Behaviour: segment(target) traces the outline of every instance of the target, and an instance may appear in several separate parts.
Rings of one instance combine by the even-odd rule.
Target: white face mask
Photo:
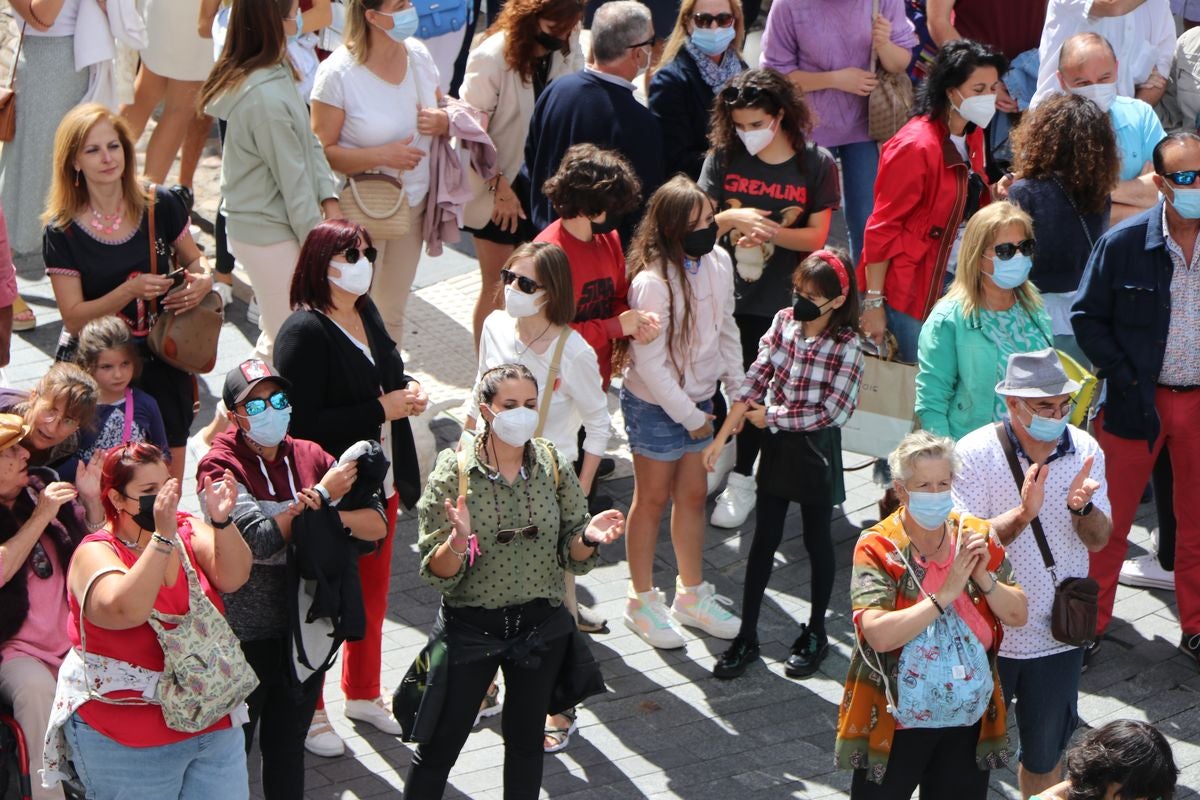
[[[520,318],[532,316],[538,313],[544,302],[545,291],[540,289],[531,294],[526,294],[518,290],[516,286],[510,285],[505,288],[505,310],[512,318]]]
[[[340,276],[335,276],[331,273],[327,274],[330,283],[357,297],[366,294],[370,287],[373,275],[373,268],[370,262],[364,257],[360,257],[358,261],[352,264],[335,261],[330,261],[330,267],[336,268],[340,272]]]
[[[767,128],[747,131],[737,130],[736,133],[750,155],[755,156],[769,145],[774,140],[778,121],[777,119]]]
[[[1117,89],[1115,83],[1101,83],[1078,87],[1069,88],[1070,93],[1092,101],[1104,112],[1108,112],[1112,106],[1117,96]]]
[[[960,91],[961,104],[952,107],[966,120],[982,128],[986,127],[991,121],[995,113],[996,94],[977,95],[963,99]]]
[[[505,443],[514,447],[521,447],[532,438],[538,423],[538,413],[532,409],[523,406],[496,413],[489,425],[491,430]]]

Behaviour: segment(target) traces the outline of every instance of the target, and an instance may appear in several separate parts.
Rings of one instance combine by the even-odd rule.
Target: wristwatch
[[[1084,506],[1077,510],[1072,508],[1068,505],[1068,509],[1071,514],[1080,517],[1084,517],[1091,513],[1094,507],[1093,502],[1089,500]]]
[[[586,529],[579,534],[580,541],[585,545],[596,550],[601,544],[601,542],[591,540],[586,536]]]

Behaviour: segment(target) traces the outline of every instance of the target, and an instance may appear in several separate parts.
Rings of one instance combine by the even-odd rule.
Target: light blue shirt
[[[1135,98],[1117,96],[1109,111],[1121,160],[1120,180],[1130,180],[1140,175],[1144,164],[1152,159],[1153,148],[1167,135],[1157,115],[1147,103]]]

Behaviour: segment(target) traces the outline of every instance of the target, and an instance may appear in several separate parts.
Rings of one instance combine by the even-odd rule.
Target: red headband
[[[838,278],[841,291],[841,296],[845,297],[848,293],[849,287],[849,277],[846,267],[838,256],[828,249],[822,249],[813,252],[812,255],[819,258],[830,266],[835,272]]]

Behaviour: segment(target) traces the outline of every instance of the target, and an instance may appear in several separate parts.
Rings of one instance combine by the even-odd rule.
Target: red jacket
[[[883,146],[874,191],[874,209],[865,226],[863,253],[857,271],[859,286],[866,286],[865,265],[890,260],[883,289],[890,307],[923,321],[939,298],[955,235],[964,215],[968,171],[943,122],[920,115],[910,120]],[[983,132],[977,129],[967,136],[967,146],[973,171],[985,176]],[[991,201],[986,188],[980,200],[981,206]]]

